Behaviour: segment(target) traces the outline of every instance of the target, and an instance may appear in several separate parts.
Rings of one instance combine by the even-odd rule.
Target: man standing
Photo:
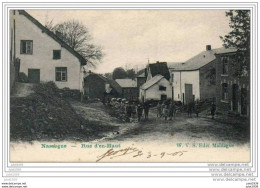
[[[215,115],[216,110],[216,106],[214,102],[212,102],[211,107],[211,114],[213,120]]]
[[[149,103],[147,100],[144,104],[144,108],[145,118],[146,121],[148,119],[149,111],[149,106],[150,108]]]
[[[138,122],[140,122],[142,116],[143,110],[142,106],[139,104],[138,104],[137,108]]]

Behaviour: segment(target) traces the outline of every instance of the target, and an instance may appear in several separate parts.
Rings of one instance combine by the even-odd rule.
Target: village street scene
[[[71,11],[64,13],[63,22],[55,20],[55,15],[63,14],[62,12],[33,10],[11,10],[10,15],[10,139],[12,143],[40,141],[63,142],[107,142],[120,143],[129,142],[140,143],[145,142],[174,144],[188,142],[207,142],[234,144],[239,147],[250,143],[250,12],[246,10],[235,10],[211,11],[212,14],[221,15],[216,21],[216,33],[212,25],[203,32],[203,26],[196,32],[201,33],[200,37],[180,39],[175,35],[176,44],[169,45],[162,29],[157,28],[156,39],[150,38],[152,43],[146,44],[139,49],[128,52],[124,45],[108,50],[106,44],[96,44],[91,40],[105,35],[106,28],[97,24],[102,21],[95,11],[91,13],[96,21],[90,22],[91,34],[83,22],[77,20],[77,15],[88,15],[87,11],[75,11],[75,16],[71,19],[65,15],[74,15]],[[111,19],[109,23],[113,27],[112,15],[121,15],[113,19],[123,24],[119,19],[126,18],[133,19],[133,23],[139,23],[137,14],[127,13],[123,11],[115,13],[111,11],[107,16]],[[129,31],[117,25],[119,34],[105,40],[109,40],[111,45],[123,39],[118,36]],[[152,23],[161,13],[148,11],[140,14],[147,15],[147,22]],[[205,18],[203,11],[190,12],[203,25]],[[183,15],[183,19],[171,22],[188,24],[193,22],[192,18]],[[172,49],[171,56],[164,55],[164,47]],[[158,45],[160,40],[167,44],[159,46],[153,46],[153,40]],[[143,29],[131,27],[132,32],[142,32]],[[183,47],[177,48],[178,40],[183,40]],[[145,41],[140,33],[135,41]],[[100,27],[100,32],[94,33],[94,27]],[[164,16],[172,15],[170,10]],[[153,47],[154,51],[145,50]],[[177,11],[172,10],[176,17]],[[200,45],[196,48],[197,41]],[[181,38],[181,32],[177,32]],[[214,35],[210,33],[211,28]]]

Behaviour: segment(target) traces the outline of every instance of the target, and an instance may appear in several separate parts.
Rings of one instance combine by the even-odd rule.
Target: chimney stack
[[[211,45],[206,45],[206,51],[207,51],[211,50]]]
[[[159,61],[156,61],[156,63],[159,63]]]

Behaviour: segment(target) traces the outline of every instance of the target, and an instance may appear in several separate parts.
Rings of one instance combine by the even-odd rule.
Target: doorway
[[[194,99],[193,95],[193,91],[192,84],[185,84],[185,103],[188,104],[192,102],[193,102],[193,97]]]
[[[40,83],[40,69],[28,69],[28,82],[31,83]]]

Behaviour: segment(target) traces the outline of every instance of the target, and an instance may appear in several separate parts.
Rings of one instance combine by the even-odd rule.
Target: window
[[[224,57],[222,61],[223,65],[223,72],[221,73],[225,74],[228,74],[228,58]]]
[[[228,100],[228,84],[227,83],[223,83],[222,86],[222,100]]]
[[[161,95],[161,99],[162,101],[167,100],[167,95]]]
[[[162,91],[166,91],[166,87],[164,86],[159,86],[159,90]]]
[[[56,67],[56,81],[67,81],[67,67]]]
[[[31,40],[21,40],[20,47],[20,53],[23,54],[33,54],[33,41]]]
[[[61,50],[53,50],[53,59],[61,59]]]

